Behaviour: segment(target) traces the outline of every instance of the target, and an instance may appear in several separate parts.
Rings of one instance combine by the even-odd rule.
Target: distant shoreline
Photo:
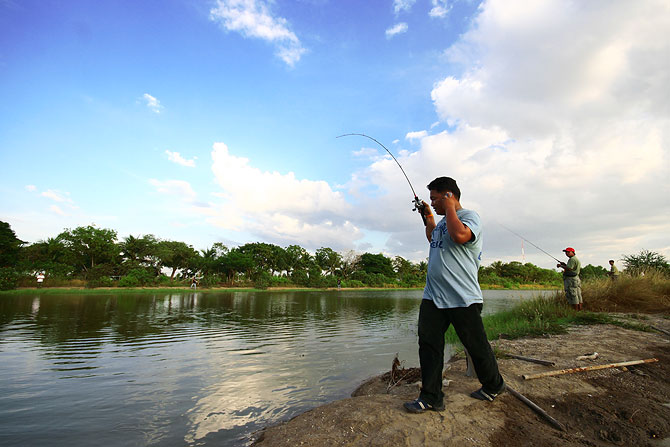
[[[193,289],[186,287],[146,287],[134,288],[112,287],[89,288],[83,287],[26,287],[7,291],[0,291],[0,296],[5,295],[16,295],[31,294],[37,292],[47,294],[103,294],[116,293],[120,294],[166,292],[172,292],[189,293],[200,292],[204,293],[211,292],[274,292],[278,291],[289,292],[320,291],[337,291],[337,288],[312,288],[290,287],[271,287],[264,289],[260,289],[244,287],[223,287],[201,288]],[[481,285],[482,290],[558,290],[558,287],[535,285],[521,285],[517,288],[508,288],[485,285]],[[375,288],[371,287],[355,288],[343,288],[338,290],[345,291],[393,291],[422,290],[424,287],[410,288],[397,288],[387,287]]]

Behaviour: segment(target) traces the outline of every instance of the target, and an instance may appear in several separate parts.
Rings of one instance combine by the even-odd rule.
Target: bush
[[[0,269],[0,290],[9,290],[16,289],[18,284],[19,275],[14,268],[10,267],[4,267]]]
[[[303,286],[307,286],[309,281],[309,278],[306,271],[302,270],[295,270],[291,275],[290,277],[292,282],[297,285]]]
[[[258,289],[267,289],[270,285],[272,281],[272,275],[269,274],[271,273],[265,272],[261,272],[258,276],[254,282],[254,287]]]
[[[294,285],[288,277],[284,276],[272,276],[270,286],[275,287],[289,287]]]
[[[218,286],[223,281],[218,274],[208,274],[201,278],[198,282],[197,286],[207,288]],[[189,286],[190,288],[190,283]]]
[[[103,276],[96,279],[91,280],[87,282],[86,286],[87,288],[108,287],[116,287],[116,283],[112,278]]]
[[[150,285],[154,282],[154,278],[151,272],[143,268],[136,268],[129,271],[127,275],[123,276],[119,281],[119,287],[134,287]]]

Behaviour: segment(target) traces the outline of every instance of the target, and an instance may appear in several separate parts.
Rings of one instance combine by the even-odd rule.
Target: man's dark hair
[[[443,193],[449,191],[453,193],[460,202],[461,192],[454,179],[449,177],[439,177],[430,182],[427,186],[428,190],[434,190]]]

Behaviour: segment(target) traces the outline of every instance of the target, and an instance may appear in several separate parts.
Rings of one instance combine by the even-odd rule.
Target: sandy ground
[[[499,359],[500,370],[508,384],[534,402],[566,427],[566,431],[558,431],[511,394],[505,393],[491,403],[472,399],[468,394],[480,386],[476,379],[465,376],[466,363],[463,358],[450,362],[445,373],[446,411],[408,414],[402,404],[417,397],[419,383],[402,383],[389,389],[388,382],[380,376],[369,379],[356,389],[350,398],[327,404],[255,434],[253,444],[258,447],[303,446],[645,446],[670,446],[670,410],[670,337],[664,334],[629,330],[609,325],[575,326],[566,334],[529,339],[499,340],[492,343],[507,353],[554,361],[556,366],[546,366],[508,358]],[[597,365],[658,357],[659,362],[624,368],[615,368],[528,380],[523,380],[522,375],[584,366]],[[670,318],[648,316],[643,322],[670,331]],[[599,353],[597,360],[577,360],[578,355]]]

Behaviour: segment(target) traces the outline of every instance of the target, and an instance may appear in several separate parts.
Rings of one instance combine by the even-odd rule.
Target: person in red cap
[[[572,305],[575,310],[582,310],[583,302],[581,291],[581,281],[579,275],[581,268],[581,263],[575,255],[575,248],[569,247],[563,250],[569,259],[567,264],[562,262],[556,266],[563,269],[563,274],[564,288],[567,300]]]

